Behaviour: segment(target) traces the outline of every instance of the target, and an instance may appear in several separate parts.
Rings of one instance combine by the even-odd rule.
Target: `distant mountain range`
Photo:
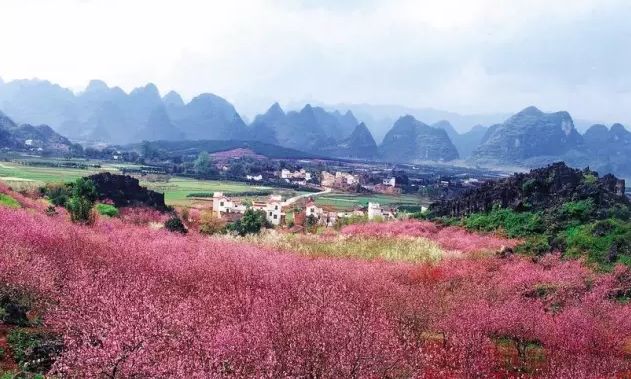
[[[529,107],[507,119],[504,123],[491,126],[470,158],[471,162],[482,165],[513,165],[527,167],[538,167],[556,161],[565,161],[576,167],[589,167],[603,173],[611,173],[631,179],[631,133],[622,124],[614,124],[610,129],[603,125],[593,125],[582,136],[575,128],[572,119],[568,112],[545,113],[534,107]]]
[[[28,124],[21,124],[20,126],[0,111],[0,148],[7,148],[21,150],[33,150],[43,152],[48,152],[65,153],[70,151],[72,144],[69,140],[52,130],[49,126],[41,125],[36,126]]]
[[[0,109],[4,112],[0,137],[4,146],[34,144],[43,148],[71,146],[70,140],[125,144],[143,141],[255,141],[317,156],[398,162],[439,161],[455,161],[483,166],[507,166],[536,167],[561,159],[575,166],[588,166],[602,172],[611,172],[619,176],[631,177],[631,133],[618,123],[612,126],[592,125],[583,135],[577,130],[575,122],[567,112],[545,113],[534,107],[529,107],[513,115],[466,116],[430,109],[419,109],[391,106],[347,105],[335,108],[307,104],[298,110],[286,111],[276,102],[263,114],[259,115],[248,125],[229,101],[212,94],[201,94],[186,103],[177,92],[171,91],[162,97],[157,87],[151,84],[135,89],[129,93],[98,80],[91,81],[84,91],[76,94],[55,84],[40,80],[19,80],[6,83],[0,81]]]
[[[156,86],[151,84],[135,89],[128,94],[118,87],[110,87],[104,82],[97,80],[91,81],[84,91],[77,94],[47,81],[35,80],[20,80],[0,84],[0,109],[20,122],[49,125],[62,134],[76,140],[105,142],[118,144],[133,142],[145,139],[244,139],[247,135],[247,127],[231,104],[219,97],[211,94],[201,94],[186,105],[177,93],[171,92],[162,99]]]
[[[392,162],[429,161],[447,161],[454,160],[459,158],[459,154],[445,130],[437,128],[431,127],[415,119],[413,116],[408,115],[398,119],[394,124],[392,128],[386,135],[380,147],[381,154],[384,159]]]

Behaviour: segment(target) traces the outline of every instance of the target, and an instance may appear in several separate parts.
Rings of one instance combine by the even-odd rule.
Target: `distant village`
[[[221,192],[213,193],[212,205],[213,213],[219,218],[229,223],[240,219],[248,208],[264,212],[266,219],[271,225],[288,227],[297,230],[307,225],[314,226],[333,227],[351,217],[362,218],[372,221],[377,220],[390,220],[398,218],[403,212],[395,206],[385,206],[375,201],[342,211],[333,207],[319,206],[316,201],[318,196],[328,192],[368,193],[377,193],[397,196],[412,190],[416,192],[435,193],[441,196],[457,189],[462,190],[480,185],[482,181],[476,178],[446,179],[433,181],[417,179],[411,179],[400,171],[393,175],[385,175],[384,170],[374,170],[368,173],[364,170],[355,170],[351,172],[337,171],[326,171],[314,172],[304,168],[294,170],[283,168],[274,173],[275,179],[288,184],[321,191],[317,193],[309,193],[285,199],[281,195],[271,194],[266,199],[253,201],[230,196]],[[269,175],[246,175],[246,180],[262,182],[266,176],[269,183]],[[425,207],[419,205],[418,211],[425,211]]]

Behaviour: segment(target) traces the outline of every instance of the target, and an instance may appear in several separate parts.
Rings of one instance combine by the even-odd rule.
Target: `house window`
[[[224,206],[224,202],[222,202],[224,201],[220,202],[220,206]]]
[[[274,215],[273,218],[276,219],[278,218],[278,215]]]
[[[278,206],[276,204],[275,209],[276,210],[278,210]]]
[[[270,216],[272,216],[272,212],[270,210],[269,215]]]

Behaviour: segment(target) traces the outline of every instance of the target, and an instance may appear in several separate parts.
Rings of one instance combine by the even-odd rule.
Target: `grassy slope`
[[[0,206],[5,206],[11,208],[20,208],[20,205],[16,200],[9,196],[4,194],[0,193]]]

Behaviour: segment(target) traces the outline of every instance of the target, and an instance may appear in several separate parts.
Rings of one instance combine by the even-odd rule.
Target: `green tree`
[[[305,220],[305,226],[308,231],[313,233],[317,231],[318,219],[313,215],[309,215]]]
[[[66,207],[70,213],[72,222],[89,223],[92,221],[91,212],[98,195],[94,184],[91,180],[84,178],[78,178],[72,186],[71,196],[66,203]]]
[[[199,153],[197,158],[194,162],[193,167],[196,173],[200,176],[205,178],[210,177],[216,176],[218,173],[209,155],[205,150]]]
[[[172,232],[178,232],[176,233],[186,234],[188,231],[184,225],[182,221],[177,215],[174,215],[166,221],[164,225],[166,229]]]
[[[260,210],[256,210],[256,211],[249,207],[245,212],[242,218],[233,223],[228,226],[228,229],[237,233],[238,235],[243,236],[250,234],[258,234],[263,227],[267,225],[266,217],[264,211]]]

